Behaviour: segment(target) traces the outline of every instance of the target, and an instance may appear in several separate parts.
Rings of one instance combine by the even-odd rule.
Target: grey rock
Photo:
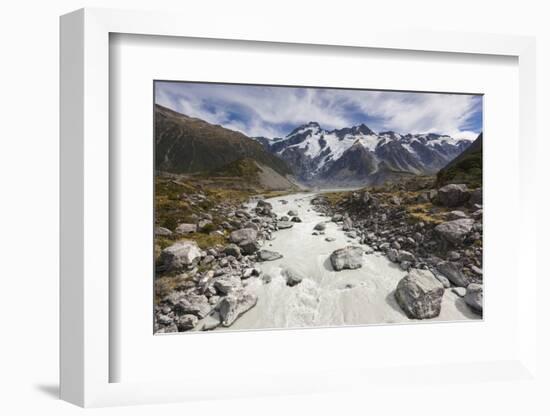
[[[243,254],[248,255],[252,254],[258,251],[261,247],[259,242],[257,241],[249,240],[251,241],[245,241],[240,243],[239,245]]]
[[[470,195],[469,204],[472,205],[472,206],[477,204],[482,205],[482,189],[480,188],[473,190]]]
[[[168,236],[172,235],[172,231],[169,230],[169,229],[162,227],[156,227],[155,230],[155,235],[160,236]]]
[[[229,238],[231,242],[239,245],[243,242],[248,241],[253,241],[257,240],[258,236],[257,230],[250,228],[244,228],[242,229],[236,230],[231,233]]]
[[[368,255],[374,253],[374,249],[368,245],[367,244],[364,248],[364,253]]]
[[[176,227],[175,232],[177,234],[184,234],[193,233],[197,231],[197,224],[183,223],[181,224],[180,224]]]
[[[239,246],[235,244],[228,244],[224,249],[224,253],[229,256],[232,256],[238,259],[241,258],[241,250]]]
[[[197,325],[198,321],[198,320],[197,316],[190,314],[185,314],[176,318],[176,325],[179,332],[187,331],[192,329]]]
[[[203,231],[208,227],[213,225],[213,222],[209,219],[202,219],[197,223],[197,227],[199,231]]]
[[[268,261],[272,261],[277,260],[283,257],[283,255],[277,252],[268,250],[260,250],[256,253],[257,259],[257,260],[261,262]]]
[[[387,258],[392,262],[397,262],[398,254],[397,250],[393,248],[389,249],[388,249],[386,253]]]
[[[285,277],[287,285],[290,286],[294,286],[300,283],[304,278],[304,276],[294,269],[290,267],[285,267],[282,271],[281,273],[283,277]]]
[[[215,311],[209,315],[201,322],[200,326],[200,330],[205,331],[213,330],[221,325],[221,317],[219,313],[220,312]]]
[[[437,264],[437,270],[447,278],[452,283],[457,286],[463,287],[467,287],[470,282],[466,276],[462,273],[461,268],[458,264],[453,262],[447,261],[442,261]]]
[[[298,212],[294,210],[289,210],[287,213],[287,215],[291,217],[295,217],[298,216]]]
[[[457,210],[453,210],[455,211],[452,211],[447,214],[447,218],[450,220],[453,220],[467,218],[467,216],[463,211]]]
[[[255,268],[251,267],[247,267],[249,268],[244,269],[242,275],[241,274],[241,279],[247,279],[253,276],[259,276],[260,274],[259,270]]]
[[[403,270],[407,271],[411,268],[412,264],[410,261],[405,261],[405,260],[400,262],[400,268]]]
[[[468,285],[466,289],[466,293],[464,297],[464,301],[475,311],[482,314],[483,306],[483,286],[477,283],[473,283]]]
[[[474,223],[474,219],[459,219],[457,220],[450,221],[437,225],[434,230],[437,234],[446,241],[454,245],[458,245],[462,243],[467,235],[471,230]]]
[[[441,303],[444,292],[444,287],[435,277],[431,272],[427,270],[411,269],[407,276],[400,280],[395,291],[395,299],[401,308],[409,318],[418,319],[424,319],[433,318],[439,316],[441,309]]]
[[[334,222],[339,222],[343,220],[343,216],[340,214],[336,214],[332,216],[331,221]]]
[[[160,334],[165,333],[171,333],[178,332],[178,329],[176,324],[175,323],[168,326],[164,327],[163,327],[157,330],[156,333]]]
[[[438,199],[440,204],[447,207],[454,207],[462,205],[467,202],[470,198],[470,193],[467,188],[466,184],[450,184],[443,187],[438,190]]]
[[[294,223],[289,221],[278,221],[277,224],[277,228],[280,229],[288,229],[293,227]]]
[[[482,269],[474,265],[470,265],[470,269],[476,274],[482,277],[483,273]]]
[[[456,295],[460,297],[464,297],[465,296],[467,291],[466,288],[462,287],[453,287],[452,290],[452,292],[456,294]]]
[[[450,288],[451,286],[451,284],[449,280],[443,275],[436,271],[434,273],[433,269],[432,272],[437,279],[441,282],[445,289],[446,288]]]
[[[452,261],[456,261],[460,259],[461,258],[461,254],[459,252],[455,251],[449,251],[447,254],[448,259]]]
[[[234,276],[226,275],[216,279],[214,283],[214,287],[221,293],[226,295],[234,291],[238,290],[242,288],[242,284],[240,278]]]
[[[326,223],[324,222],[320,222],[314,226],[314,230],[319,231],[324,231],[326,228]]]
[[[191,314],[203,318],[212,310],[212,306],[210,305],[206,296],[188,292],[173,292],[163,299],[163,301],[171,305],[172,305],[174,312],[179,315]]]
[[[219,310],[221,321],[223,326],[228,327],[232,325],[241,315],[249,310],[257,304],[257,296],[245,289],[243,289],[232,293],[222,299],[219,305]]]
[[[416,261],[416,260],[415,256],[411,253],[407,251],[403,250],[399,250],[397,254],[397,261],[401,263],[401,262],[406,261],[412,263]]]
[[[336,240],[336,238],[332,237],[327,237],[326,236],[325,241],[330,242],[332,242]]]
[[[353,246],[347,246],[347,247],[336,250],[330,255],[330,260],[333,267],[335,271],[340,271],[344,269],[356,269],[362,267],[363,254],[363,250],[359,247]]]
[[[393,241],[391,244],[391,246],[393,249],[400,250],[401,248],[401,246],[399,242],[397,241]]]
[[[201,255],[201,251],[197,244],[193,241],[184,240],[184,241],[177,242],[161,251],[159,259],[159,270],[165,272],[182,270],[182,269],[194,267],[200,261]]]
[[[345,217],[343,221],[342,228],[343,231],[348,231],[352,230],[353,226],[353,223],[350,217]]]
[[[301,218],[300,218],[296,216],[292,218],[291,217],[291,222],[300,223],[302,222]]]
[[[267,208],[272,209],[272,204],[264,200],[258,200],[257,203],[256,207],[258,208],[262,208],[269,207]]]
[[[169,325],[173,323],[173,318],[167,315],[163,314],[158,314],[156,318],[156,321],[161,325],[165,326]]]

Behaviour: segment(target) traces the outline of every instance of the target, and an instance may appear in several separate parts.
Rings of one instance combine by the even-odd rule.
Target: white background
[[[58,15],[85,6],[169,9],[184,11],[193,19],[204,17],[207,25],[209,14],[223,14],[235,21],[241,31],[248,18],[256,22],[266,19],[281,21],[281,30],[291,25],[326,24],[328,30],[337,30],[337,24],[391,24],[447,30],[538,35],[538,88],[539,172],[538,179],[540,221],[538,246],[542,253],[548,231],[547,209],[548,177],[545,158],[550,155],[545,125],[550,113],[550,30],[547,23],[548,11],[543,10],[544,3],[526,0],[519,2],[463,0],[459,3],[438,1],[326,2],[249,2],[239,1],[223,2],[141,1],[21,1],[4,4],[0,18],[2,53],[1,76],[1,141],[0,164],[3,196],[1,208],[1,291],[2,341],[0,348],[0,365],[1,383],[0,408],[4,414],[22,414],[32,412],[63,414],[81,413],[82,409],[54,400],[57,393],[58,340]],[[351,395],[344,392],[323,395],[215,402],[93,410],[101,414],[148,414],[155,412],[202,414],[266,414],[297,413],[426,414],[548,414],[549,406],[544,399],[550,387],[532,383],[510,384],[504,382],[473,388],[466,384],[434,386],[429,395],[421,394],[415,389],[403,390],[397,385],[388,385],[376,394]],[[549,370],[547,354],[550,350],[548,328],[539,332],[540,347],[539,362],[540,376],[548,380]],[[548,320],[548,305],[539,304],[540,319]],[[537,289],[541,294],[548,290],[548,283],[543,281]],[[539,255],[541,271],[546,258]],[[510,238],[504,229],[503,238]]]

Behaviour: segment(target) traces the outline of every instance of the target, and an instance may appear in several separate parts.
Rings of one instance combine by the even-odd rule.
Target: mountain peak
[[[344,139],[348,135],[354,136],[359,134],[366,135],[372,135],[376,134],[368,127],[364,123],[351,127],[333,130],[331,133],[333,133],[340,139]]]
[[[291,136],[297,133],[302,132],[309,130],[320,130],[321,128],[318,122],[311,121],[307,123],[299,126],[294,129],[291,133],[289,133],[287,137]]]

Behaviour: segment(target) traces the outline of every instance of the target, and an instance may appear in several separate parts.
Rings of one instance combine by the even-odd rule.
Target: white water
[[[333,251],[351,244],[359,245],[357,241],[351,240],[345,236],[340,226],[328,221],[324,235],[312,236],[313,228],[318,222],[331,220],[313,211],[310,201],[317,194],[303,193],[268,199],[279,218],[290,210],[296,210],[303,222],[294,224],[291,229],[281,230],[275,233],[276,240],[266,242],[263,248],[284,254],[282,259],[257,264],[263,272],[272,276],[272,282],[266,285],[261,279],[252,279],[249,287],[258,295],[258,304],[242,316],[228,329],[255,329],[376,324],[406,322],[410,321],[402,311],[394,299],[393,292],[399,280],[407,274],[381,254],[364,255],[363,266],[355,270],[333,271],[328,257]],[[446,289],[442,304],[441,315],[433,320],[451,321],[469,319],[479,319],[457,295]],[[280,269],[288,265],[307,278],[294,287],[288,287]],[[329,236],[337,239],[332,242],[324,241]],[[287,204],[280,203],[281,199],[288,200]]]

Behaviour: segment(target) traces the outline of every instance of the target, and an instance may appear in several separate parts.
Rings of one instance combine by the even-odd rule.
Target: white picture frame
[[[464,33],[439,33],[402,30],[387,31],[365,28],[327,32],[321,27],[305,31],[291,27],[282,32],[276,23],[249,26],[240,34],[229,21],[222,19],[211,25],[204,25],[201,19],[188,19],[173,13],[126,11],[100,9],[82,9],[61,17],[61,307],[60,370],[62,399],[83,407],[180,401],[198,399],[331,391],[346,387],[341,381],[344,377],[359,386],[373,385],[405,372],[410,376],[410,382],[423,382],[438,376],[443,368],[452,369],[455,378],[467,380],[470,374],[484,374],[479,380],[525,380],[536,376],[536,251],[520,241],[536,241],[535,192],[529,179],[535,170],[536,113],[535,40],[529,37]],[[519,150],[520,178],[520,232],[517,250],[518,263],[523,271],[522,284],[531,289],[517,291],[518,314],[517,353],[505,360],[465,363],[443,362],[438,366],[420,364],[413,369],[386,368],[319,370],[330,375],[321,382],[318,373],[284,373],[229,386],[223,391],[205,389],[205,380],[162,381],[137,383],[110,382],[109,367],[114,357],[109,347],[110,270],[109,247],[109,173],[110,169],[109,144],[109,36],[114,33],[161,36],[216,39],[310,45],[330,45],[337,47],[371,48],[461,54],[503,55],[517,58],[519,67],[519,132],[521,143]]]

